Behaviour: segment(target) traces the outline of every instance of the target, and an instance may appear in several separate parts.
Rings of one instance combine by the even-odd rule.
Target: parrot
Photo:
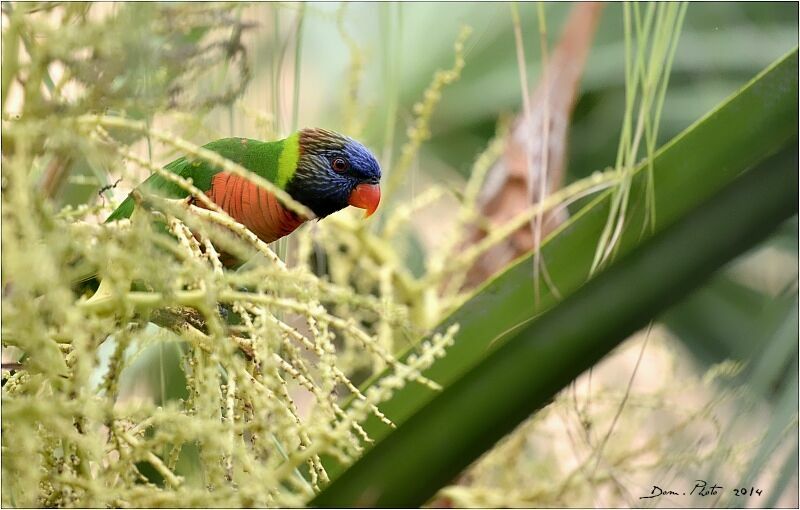
[[[210,142],[202,147],[218,154],[267,180],[288,193],[292,198],[305,206],[320,220],[350,205],[365,210],[367,218],[377,210],[381,197],[380,183],[381,169],[374,155],[360,142],[336,132],[319,128],[304,128],[281,140],[266,142],[245,138],[226,138]],[[194,186],[200,189],[220,208],[266,243],[271,243],[289,234],[310,219],[299,215],[283,205],[271,192],[236,174],[225,172],[211,163],[201,160],[193,160],[184,156],[167,164],[164,169],[192,180]],[[155,172],[137,187],[166,198],[193,200],[184,188]],[[106,223],[131,217],[136,206],[132,191],[107,218]],[[89,302],[99,301],[111,293],[102,280]],[[240,263],[235,257],[222,253],[221,262],[228,268],[234,267]],[[95,276],[89,276],[78,281],[79,291]]]
[[[333,131],[319,128],[304,128],[281,140],[266,142],[245,138],[225,138],[208,143],[202,147],[215,152],[276,185],[313,212],[319,220],[350,205],[365,210],[367,218],[377,210],[381,196],[380,187],[381,171],[379,163],[370,151],[358,141]],[[204,192],[219,207],[266,243],[271,243],[289,234],[310,218],[303,217],[283,206],[273,194],[239,175],[225,172],[208,162],[181,157],[167,164],[164,168],[185,178],[191,178],[194,185]],[[189,198],[187,190],[155,173],[138,186],[166,198]],[[130,194],[105,221],[109,222],[130,217],[135,207],[135,200]]]

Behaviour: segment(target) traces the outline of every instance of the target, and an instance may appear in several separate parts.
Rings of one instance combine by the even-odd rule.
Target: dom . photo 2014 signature
[[[638,499],[650,499],[665,496],[698,496],[703,497],[720,495],[726,488],[716,483],[710,484],[706,481],[697,479],[693,488],[687,491],[682,490],[678,491],[658,485],[653,485],[649,495],[641,496]],[[736,496],[762,496],[763,492],[762,488],[750,487],[737,487],[726,489]]]

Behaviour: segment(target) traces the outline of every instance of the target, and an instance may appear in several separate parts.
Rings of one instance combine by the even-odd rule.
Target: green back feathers
[[[265,142],[242,138],[229,138],[217,140],[204,145],[203,148],[213,151],[255,173],[283,189],[294,175],[299,157],[299,134],[295,133],[284,140],[273,142]],[[186,178],[191,178],[194,185],[205,192],[210,190],[213,177],[221,169],[203,160],[190,160],[185,157],[181,157],[166,165],[164,169]],[[169,198],[184,198],[189,194],[178,185],[154,173],[138,187],[145,187],[147,191]],[[130,217],[135,205],[133,199],[129,195],[105,221],[108,222]]]

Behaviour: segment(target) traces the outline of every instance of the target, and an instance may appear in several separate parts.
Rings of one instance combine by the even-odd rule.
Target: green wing
[[[208,143],[202,147],[210,150],[260,175],[271,182],[275,182],[278,171],[278,163],[283,145],[283,141],[273,142],[265,142],[242,138],[225,138]],[[191,178],[194,185],[204,192],[209,191],[213,177],[221,169],[202,160],[193,160],[181,157],[166,165],[164,169],[186,178]],[[154,173],[137,187],[167,198],[185,198],[188,194],[183,188],[158,174]],[[130,194],[106,220],[108,222],[130,217],[136,204]]]

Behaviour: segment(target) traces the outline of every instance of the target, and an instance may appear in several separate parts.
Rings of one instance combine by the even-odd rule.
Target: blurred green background
[[[448,88],[432,122],[433,137],[423,156],[444,161],[451,170],[464,174],[494,131],[498,114],[520,112],[521,98],[509,3],[444,3],[432,2],[392,4],[352,3],[345,7],[343,27],[364,54],[363,82],[358,99],[366,119],[365,140],[380,147],[393,92],[398,95],[399,134],[436,69],[449,67],[452,59],[452,44],[462,23],[475,28],[467,44],[466,65],[460,80]],[[690,4],[673,66],[659,134],[659,145],[677,134],[797,43],[798,5],[787,2],[720,2]],[[588,60],[571,129],[569,160],[570,180],[613,164],[624,110],[624,42],[621,4],[609,3],[604,10]],[[304,30],[300,125],[314,121],[337,125],[341,118],[341,102],[330,99],[343,97],[349,77],[351,54],[335,23],[340,5],[309,3]],[[531,86],[538,76],[539,50],[535,3],[519,5]],[[571,4],[545,4],[550,48],[554,47]],[[266,35],[256,44],[256,57],[271,58],[272,38]],[[268,72],[268,66],[255,65],[255,84],[259,83],[259,74]]]

